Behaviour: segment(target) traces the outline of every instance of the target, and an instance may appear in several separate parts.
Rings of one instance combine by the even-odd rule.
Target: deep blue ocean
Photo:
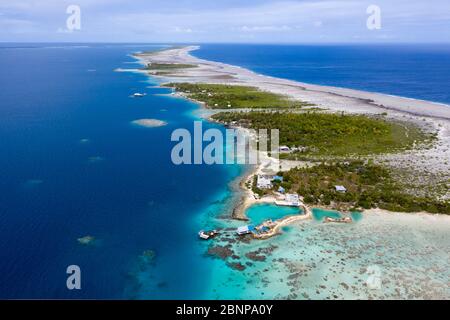
[[[450,103],[450,44],[406,45],[325,45],[320,46],[308,45],[230,45],[208,44],[201,46],[200,50],[192,52],[195,56],[209,60],[218,61],[247,68],[261,74],[315,84],[341,87],[388,94],[443,103]]]
[[[202,298],[202,287],[208,279],[207,263],[202,259],[203,251],[198,245],[197,231],[204,226],[198,223],[198,215],[210,205],[226,197],[228,181],[240,173],[238,168],[225,166],[174,166],[170,158],[171,147],[170,134],[176,128],[193,129],[192,111],[198,107],[193,103],[156,94],[170,92],[164,89],[147,87],[153,85],[145,75],[113,71],[117,68],[136,68],[135,59],[126,55],[141,50],[153,50],[155,46],[103,45],[83,47],[48,45],[11,46],[3,45],[0,51],[0,253],[0,298]],[[73,264],[81,267],[82,290],[69,291],[66,287],[66,267]],[[129,123],[139,118],[156,118],[168,122],[168,126],[157,128],[141,128]],[[90,246],[81,245],[77,239],[89,235],[97,240]],[[153,262],[141,256],[145,250],[152,250],[157,254]],[[140,99],[128,97],[134,92],[147,92],[147,97]]]
[[[0,52],[0,298],[206,298],[202,290],[211,277],[211,259],[203,256],[205,247],[197,240],[197,230],[214,225],[214,217],[224,212],[222,206],[231,194],[228,183],[242,172],[239,166],[173,165],[170,158],[171,147],[170,134],[176,128],[186,128],[192,131],[196,104],[162,94],[170,91],[155,87],[156,81],[138,73],[116,72],[115,68],[136,68],[135,60],[128,55],[137,51],[158,49],[158,46],[133,45],[1,44]],[[442,102],[450,102],[450,47],[378,47],[204,45],[195,55],[205,58],[243,66],[264,74],[308,82],[361,89]],[[66,287],[66,267],[73,264],[81,266],[82,290],[69,291]],[[129,122],[143,118],[154,118],[166,121],[168,126],[156,128],[140,128]],[[82,245],[76,240],[85,236],[96,237],[91,245]],[[147,96],[141,99],[129,98],[133,92],[146,92]],[[155,251],[155,259],[149,259],[142,255],[147,250]],[[218,126],[213,124],[203,123],[205,128]]]

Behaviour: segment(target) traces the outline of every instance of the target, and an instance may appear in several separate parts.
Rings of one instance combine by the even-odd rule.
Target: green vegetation
[[[291,158],[299,156],[321,156],[330,157],[335,156],[364,155],[386,153],[411,148],[415,142],[421,142],[429,138],[417,127],[407,124],[392,122],[379,118],[373,118],[361,115],[350,115],[313,112],[294,113],[290,112],[222,112],[211,116],[215,120],[225,123],[235,122],[241,126],[256,129],[279,129],[280,134],[280,145],[300,147],[301,152],[287,155]]]
[[[157,71],[153,73],[154,75],[161,76],[171,75],[172,73],[168,71]]]
[[[432,213],[439,213],[450,214],[450,201],[439,201],[429,197],[420,197],[405,193],[403,187],[391,177],[390,171],[381,166],[372,164],[364,164],[361,160],[352,162],[327,164],[323,163],[307,168],[294,168],[287,172],[280,172],[284,179],[281,185],[287,190],[298,193],[303,196],[306,203],[312,204],[329,205],[333,202],[337,210],[343,207],[354,209],[368,209],[377,207],[391,211],[406,212],[415,212],[426,211]],[[344,193],[335,191],[335,185],[342,185],[348,190]],[[276,184],[273,188],[279,188]]]
[[[197,66],[198,65],[188,64],[168,63],[151,63],[147,65],[146,69],[149,70],[175,70],[179,69],[196,68]]]
[[[265,92],[253,87],[245,86],[210,84],[171,83],[165,85],[174,88],[178,91],[185,93],[190,98],[205,103],[207,107],[214,109],[249,108],[299,108],[312,105],[304,102],[291,100],[287,97],[269,92]]]

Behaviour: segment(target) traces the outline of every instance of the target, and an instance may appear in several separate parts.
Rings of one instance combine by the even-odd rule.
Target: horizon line
[[[46,44],[55,43],[62,44],[60,43],[71,44],[140,44],[163,45],[203,45],[214,44],[233,45],[237,44],[248,45],[450,45],[450,42],[171,42],[149,41],[151,42],[138,41],[134,42],[118,41],[4,41],[0,40],[0,44]]]

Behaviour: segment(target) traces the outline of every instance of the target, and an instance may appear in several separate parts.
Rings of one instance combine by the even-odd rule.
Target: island
[[[450,170],[450,143],[450,107],[441,104],[349,89],[313,85],[261,75],[240,67],[199,59],[190,54],[197,46],[171,48],[149,53],[141,53],[134,55],[152,76],[159,76],[170,80],[162,85],[173,89],[175,94],[198,102],[206,111],[207,119],[229,126],[247,129],[276,128],[280,130],[280,162],[276,163],[266,153],[265,160],[244,177],[241,184],[244,196],[240,204],[233,212],[234,218],[246,220],[245,211],[250,205],[259,202],[275,202],[284,198],[286,193],[298,194],[302,203],[342,211],[378,209],[400,212],[422,212],[450,214],[449,190]],[[256,181],[262,175],[281,176],[283,181],[273,181],[269,187],[259,188]]]
[[[236,298],[234,288],[239,288],[239,297],[253,299],[261,297],[279,299],[392,299],[416,298],[431,299],[448,297],[447,238],[450,222],[449,208],[450,156],[450,106],[431,102],[356,90],[315,85],[261,75],[244,68],[197,58],[191,53],[199,47],[190,46],[165,49],[135,55],[142,67],[133,71],[148,74],[163,87],[170,89],[168,96],[188,99],[199,104],[194,116],[248,133],[253,129],[280,129],[278,158],[267,152],[259,152],[260,163],[245,168],[238,178],[230,183],[231,194],[219,211],[198,225],[198,240],[208,258],[222,260],[213,271],[214,276],[206,289],[216,299]],[[204,230],[213,230],[214,237],[202,237]],[[382,283],[370,281],[376,275],[383,275]],[[242,287],[242,278],[251,286]]]

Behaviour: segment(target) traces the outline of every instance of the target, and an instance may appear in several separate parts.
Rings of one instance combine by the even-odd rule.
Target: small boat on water
[[[218,231],[216,230],[206,231],[201,230],[198,234],[200,238],[204,240],[208,240],[212,238],[213,238],[218,235]]]
[[[133,95],[131,96],[136,97],[142,97],[146,96],[146,93],[133,93]]]
[[[349,217],[335,218],[328,217],[325,217],[324,220],[325,223],[331,222],[340,223],[351,223],[352,221],[353,220]]]

